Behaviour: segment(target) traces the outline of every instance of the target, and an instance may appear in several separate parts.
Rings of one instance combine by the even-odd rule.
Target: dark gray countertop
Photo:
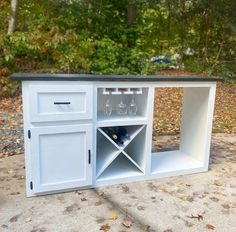
[[[170,81],[205,81],[213,81],[211,82],[219,81],[223,81],[223,79],[221,78],[212,77],[190,76],[147,76],[125,75],[100,75],[78,74],[45,74],[25,73],[15,73],[10,76],[11,80],[30,81],[124,81],[133,82],[131,81],[138,82],[147,82],[155,81],[153,82]]]

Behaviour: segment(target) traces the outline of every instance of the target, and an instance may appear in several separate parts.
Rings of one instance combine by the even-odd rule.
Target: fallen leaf
[[[223,185],[220,181],[216,180],[214,181],[214,185],[219,186],[223,186]]]
[[[8,170],[7,173],[10,174],[14,173],[14,171],[12,170]]]
[[[130,228],[132,226],[132,222],[127,219],[126,219],[122,222],[122,226],[123,224],[126,228]]]
[[[100,231],[101,230],[105,232],[109,231],[111,227],[107,224],[103,225],[100,227]]]
[[[18,214],[14,216],[11,218],[10,218],[9,222],[13,223],[11,222],[17,222],[18,218],[22,215],[20,214],[22,213]]]
[[[111,214],[110,218],[111,220],[115,220],[118,219],[118,215],[114,214]]]
[[[210,197],[211,200],[215,202],[218,202],[219,200],[219,199],[213,196],[214,197]]]
[[[95,204],[93,205],[98,206],[102,205],[102,201],[97,201],[99,202],[95,202]]]
[[[150,231],[151,226],[149,225],[145,225],[144,227],[144,231],[148,231],[146,232]]]
[[[19,195],[21,193],[19,192],[14,192],[10,193],[10,195]]]
[[[164,188],[162,189],[161,190],[161,191],[167,193],[168,191],[168,190]]]
[[[26,224],[27,223],[33,220],[31,219],[33,218],[29,217],[25,219]]]
[[[206,224],[206,228],[212,230],[216,229],[214,228],[216,227],[210,224]]]
[[[192,227],[194,224],[188,221],[185,221],[185,226],[188,227]]]
[[[186,217],[193,219],[198,219],[198,221],[199,221],[203,220],[203,216],[199,214],[196,216],[193,215],[189,216]]]
[[[123,188],[122,189],[124,193],[129,193],[130,191],[129,187],[125,185],[121,187]]]
[[[145,207],[141,206],[138,206],[137,209],[141,211],[145,210]]]
[[[222,207],[225,209],[230,209],[230,205],[228,204],[222,204]]]

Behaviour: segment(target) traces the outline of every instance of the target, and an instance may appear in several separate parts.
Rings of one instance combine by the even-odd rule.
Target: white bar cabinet
[[[108,76],[67,74],[22,74],[12,74],[11,79],[22,81],[24,128],[26,183],[26,192],[28,197],[45,194],[90,188],[107,185],[160,178],[164,177],[182,175],[207,171],[208,167],[215,96],[217,78],[201,77],[135,76]],[[152,132],[155,89],[172,87],[183,88],[184,90],[182,118],[180,136],[180,145],[178,150],[152,153]],[[103,108],[108,97],[114,107],[119,103],[121,93],[125,102],[130,102],[134,92],[138,110],[136,115],[117,115],[114,109],[109,117],[104,115]],[[106,132],[106,127],[124,127],[129,134],[129,138],[123,140],[123,144],[116,144]]]

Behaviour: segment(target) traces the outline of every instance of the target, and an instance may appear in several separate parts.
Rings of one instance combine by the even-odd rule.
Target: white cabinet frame
[[[125,82],[113,81],[53,81],[23,81],[24,136],[25,144],[26,188],[27,196],[33,196],[51,193],[70,191],[73,189],[80,189],[91,188],[113,184],[126,183],[136,181],[162,178],[163,177],[174,176],[199,172],[207,171],[209,162],[211,135],[216,85],[216,81],[187,81],[135,82],[129,81]],[[87,176],[91,176],[88,181],[75,183],[73,181],[59,185],[38,187],[35,191],[31,189],[31,181],[39,183],[39,167],[36,159],[40,158],[37,149],[38,145],[38,138],[41,133],[46,134],[55,132],[53,128],[58,128],[58,133],[65,133],[71,131],[78,131],[87,124],[92,125],[92,132],[88,132],[90,139],[87,143],[91,150],[91,170]],[[97,132],[100,127],[111,126],[134,126],[141,125],[145,126],[144,147],[143,174],[124,177],[119,179],[109,179],[97,181],[96,176],[96,147],[100,145],[97,142]],[[180,150],[165,155],[152,153],[152,132],[155,88],[169,88],[171,87],[180,87],[184,89],[183,115],[181,127]],[[88,94],[88,114],[84,117],[75,113],[68,117],[69,114],[53,116],[49,115],[38,118],[35,114],[36,110],[33,105],[36,101],[35,90],[41,86],[47,86],[44,90],[50,92],[53,90],[61,92],[75,92],[84,86]],[[144,90],[144,95],[140,94],[137,98],[143,107],[143,113],[135,120],[128,118],[109,120],[99,118],[97,113],[98,101],[99,88],[140,88]],[[31,139],[28,138],[28,130],[31,130]],[[184,165],[177,162],[188,162]],[[142,96],[145,96],[145,100]]]

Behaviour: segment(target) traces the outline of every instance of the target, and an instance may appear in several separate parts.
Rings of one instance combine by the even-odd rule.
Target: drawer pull
[[[64,105],[68,105],[72,103],[70,102],[54,102],[55,105],[62,105],[63,104]]]

